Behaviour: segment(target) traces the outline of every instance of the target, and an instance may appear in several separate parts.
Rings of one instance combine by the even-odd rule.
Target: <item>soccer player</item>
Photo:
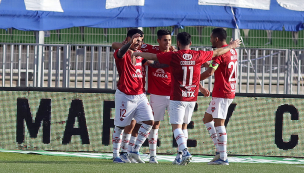
[[[139,130],[137,139],[131,153],[130,152],[129,157],[135,160],[139,163],[144,163],[144,161],[140,158],[139,154],[139,150],[149,133],[152,128],[153,124],[153,116],[151,107],[144,93],[142,76],[143,78],[142,69],[143,58],[139,57],[132,56],[132,52],[141,52],[138,50],[142,41],[142,31],[138,29],[130,29],[127,34],[128,39],[128,43],[121,47],[121,49],[115,51],[114,56],[117,68],[119,75],[118,88],[115,94],[115,115],[114,124],[115,126],[113,134],[113,162],[118,163],[125,163],[119,156],[119,151],[122,138],[122,133],[125,127],[130,124],[133,118],[138,122],[143,122]]]
[[[138,135],[138,131],[141,125],[142,124],[137,124],[135,119],[133,118],[130,124],[125,127],[123,132],[122,135],[121,147],[120,158],[123,162],[128,163],[136,163],[138,162],[131,158],[129,158],[129,154],[134,146]],[[112,47],[115,51],[119,49],[124,45],[129,42],[130,38],[131,40],[132,35],[128,35],[130,36],[127,36],[123,43],[114,42],[112,45]],[[145,77],[146,73],[145,66],[146,63],[144,63],[142,67],[143,92],[144,91],[145,93]],[[137,30],[138,32],[142,34],[142,40],[144,40],[144,34],[141,30]],[[141,47],[142,43],[141,41],[141,44],[138,46]]]
[[[171,87],[169,109],[170,122],[172,126],[173,133],[179,148],[183,151],[181,160],[180,165],[185,165],[189,163],[192,157],[188,150],[186,146],[186,142],[182,128],[182,123],[189,124],[195,105],[197,98],[199,87],[200,73],[201,65],[206,62],[211,60],[213,57],[221,55],[227,52],[232,48],[238,47],[241,41],[237,40],[232,42],[227,46],[213,51],[195,51],[190,49],[191,43],[191,35],[186,32],[182,32],[177,35],[177,45],[180,51],[174,52],[170,52],[159,54],[155,54],[139,52],[134,52],[132,55],[142,57],[148,60],[158,60],[162,64],[168,64],[171,68],[172,79],[171,80]]]
[[[165,64],[161,64],[157,61],[147,61],[148,69],[148,92],[151,94],[150,99],[150,104],[152,108],[154,117],[154,124],[152,129],[150,132],[148,139],[149,144],[150,156],[149,163],[158,163],[156,156],[157,141],[158,135],[158,130],[160,125],[160,121],[164,120],[164,115],[167,108],[168,111],[169,102],[170,98],[171,80],[171,75],[169,66]],[[141,47],[141,51],[145,52],[154,53],[154,54],[167,52],[171,51],[171,32],[164,29],[157,30],[157,34],[159,46],[154,46],[147,44],[143,44]],[[129,141],[131,146],[136,137],[136,129],[135,129]],[[121,43],[113,43],[111,47],[117,48],[122,47]],[[122,160],[127,160],[127,158],[120,156],[125,159]]]
[[[169,102],[170,98],[171,80],[171,72],[169,66],[165,64],[161,64],[157,61],[151,62],[150,60],[148,63],[148,93],[150,93],[150,105],[151,105],[154,117],[154,124],[152,130],[151,130],[148,138],[150,154],[150,158],[149,163],[158,163],[156,157],[156,153],[158,134],[158,130],[160,125],[160,121],[164,120],[164,115],[167,108],[168,111]],[[146,44],[142,44],[141,51],[144,52],[155,53],[153,54],[168,52],[170,51],[171,43],[171,32],[165,29],[157,30],[157,41],[160,46],[154,46]]]
[[[235,96],[235,92],[237,72],[237,52],[233,49],[229,49],[231,50],[221,56],[217,56],[213,58],[208,69],[200,75],[200,80],[203,80],[214,74],[215,81],[214,82],[214,86],[212,94],[212,100],[210,104],[205,113],[203,121],[213,141],[217,151],[215,157],[207,164],[218,165],[229,165],[227,157],[227,151],[226,147],[227,143],[227,137],[226,130],[224,125],[227,114],[228,109],[233,100]],[[227,35],[226,31],[222,28],[214,28],[211,33],[210,39],[213,48],[218,48],[227,47],[226,39]]]

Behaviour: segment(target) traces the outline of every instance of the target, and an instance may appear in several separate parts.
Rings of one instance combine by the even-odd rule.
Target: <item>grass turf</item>
[[[118,164],[113,163],[111,160],[88,158],[74,157],[52,156],[47,156],[32,154],[4,153],[0,153],[0,172],[26,172],[30,173],[59,172],[69,173],[71,172],[75,173],[80,172],[101,172],[108,173],[112,172],[119,173],[127,173],[138,172],[149,173],[151,172],[156,173],[160,173],[164,172],[169,173],[186,173],[190,172],[219,173],[223,172],[228,173],[271,173],[304,172],[304,165],[277,164],[257,163],[232,163],[228,166],[214,165],[207,165],[207,163],[191,163],[185,166],[172,165],[170,162],[162,162],[158,164]]]

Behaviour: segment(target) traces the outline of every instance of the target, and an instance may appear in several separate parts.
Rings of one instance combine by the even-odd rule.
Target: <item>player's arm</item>
[[[215,63],[213,63],[213,60],[212,60],[208,69],[202,73],[201,72],[200,79],[200,80],[204,80],[208,78],[212,75],[213,75],[216,69],[218,68],[219,64]]]
[[[166,64],[162,64],[158,62],[160,61],[153,61],[149,60],[146,62],[146,66],[147,65],[153,68],[165,68],[170,66]]]
[[[115,50],[122,48],[124,45],[123,43],[115,42],[113,43],[112,44],[112,48]]]
[[[131,39],[130,42],[127,43],[121,47],[117,54],[118,59],[119,58],[122,58],[128,50],[130,48],[131,44],[136,42],[137,40],[139,36],[140,38],[140,34],[136,33],[138,34],[134,34]]]
[[[199,89],[200,91],[205,97],[209,97],[210,95],[210,91],[206,88],[203,87],[201,83],[199,83]]]
[[[157,60],[157,55],[152,53],[140,52],[134,52],[132,55],[136,57],[139,56],[143,57],[144,59],[157,61],[158,59]]]
[[[124,45],[127,43],[128,43],[127,38],[126,36],[126,38],[122,43],[116,42],[112,43],[112,48],[115,50],[119,49]]]
[[[232,38],[228,46],[220,48],[217,49],[213,51],[213,55],[212,57],[220,56],[220,55],[224,54],[230,50],[230,49],[234,49],[240,46],[241,42],[239,39],[233,41]]]

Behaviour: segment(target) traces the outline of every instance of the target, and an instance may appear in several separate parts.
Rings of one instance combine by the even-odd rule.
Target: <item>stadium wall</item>
[[[33,88],[23,87],[15,88],[0,88],[0,114],[2,118],[0,120],[0,148],[12,150],[39,150],[62,151],[101,152],[112,152],[111,138],[115,112],[114,106],[114,90],[96,89],[75,89],[53,88]],[[290,156],[297,157],[302,157],[304,153],[304,135],[302,132],[304,128],[304,124],[301,117],[304,116],[304,110],[303,106],[304,99],[304,95],[280,95],[258,94],[237,94],[232,105],[230,106],[228,116],[230,121],[226,120],[228,139],[228,155],[235,155]],[[193,117],[189,127],[189,134],[188,145],[192,154],[214,155],[214,146],[204,125],[202,120],[204,112],[207,108],[211,98],[207,98],[199,96]],[[159,131],[159,141],[158,153],[176,153],[177,146],[173,138],[167,113]],[[149,153],[147,142],[140,152]]]

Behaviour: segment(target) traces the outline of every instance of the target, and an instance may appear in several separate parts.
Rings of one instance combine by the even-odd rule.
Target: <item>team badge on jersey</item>
[[[216,108],[214,106],[213,108],[212,106],[211,111],[214,112]]]
[[[146,48],[147,46],[147,44],[144,44],[140,47],[142,48]]]

